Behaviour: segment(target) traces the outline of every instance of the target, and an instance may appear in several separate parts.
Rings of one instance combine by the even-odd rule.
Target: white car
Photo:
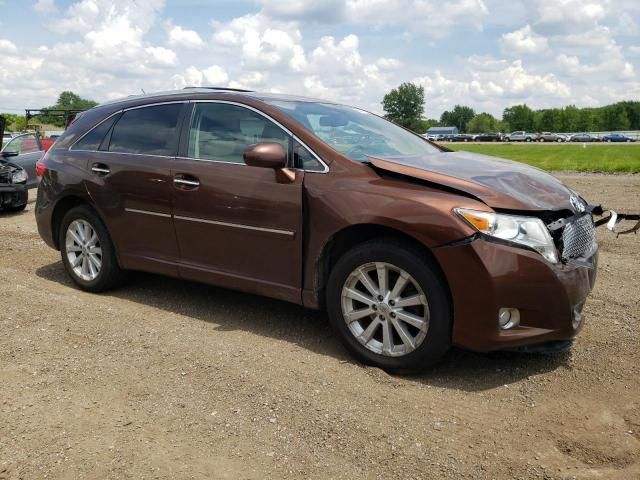
[[[535,133],[531,133],[524,131],[516,131],[509,134],[504,137],[506,141],[511,142],[521,141],[522,142],[531,142],[537,140],[537,136]]]
[[[8,143],[13,137],[11,133],[6,132],[6,133],[3,134],[2,140],[0,143],[0,147],[6,143]]]

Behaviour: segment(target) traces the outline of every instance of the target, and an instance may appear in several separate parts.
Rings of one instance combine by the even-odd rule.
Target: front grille
[[[588,258],[596,251],[597,246],[595,226],[592,219],[591,215],[586,214],[565,226],[562,231],[561,238],[561,256],[564,262],[574,259]]]
[[[12,170],[9,166],[4,166],[0,165],[0,183],[10,183],[11,174]]]

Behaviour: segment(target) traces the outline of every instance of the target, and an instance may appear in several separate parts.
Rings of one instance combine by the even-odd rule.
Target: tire
[[[562,139],[559,138],[555,141],[558,143],[562,143]]]
[[[66,213],[60,225],[59,232],[59,244],[63,264],[68,275],[79,288],[86,291],[96,293],[112,289],[124,282],[125,274],[118,265],[116,252],[106,226],[94,210],[87,205],[82,205],[73,208]],[[78,233],[81,224],[86,236],[90,237],[85,243],[90,246],[81,247],[71,234],[67,235],[70,229],[76,232],[76,238],[80,240],[87,240]],[[71,262],[83,259],[80,263],[74,267]],[[91,242],[92,230],[95,234],[96,241]],[[99,260],[99,268],[94,262],[90,257]],[[91,230],[86,229],[88,224]],[[85,269],[86,260],[86,275],[84,275]],[[97,271],[94,276],[93,270]]]
[[[530,142],[533,140],[529,137],[527,137],[526,140],[526,142]]]
[[[395,373],[411,373],[433,366],[451,348],[452,312],[446,283],[431,259],[425,253],[394,239],[380,239],[364,243],[352,249],[341,257],[331,271],[326,290],[326,302],[330,323],[347,349],[361,362]],[[377,267],[385,267],[388,287],[383,302],[359,280],[358,271],[368,276],[370,287],[379,292]],[[349,292],[366,292],[365,301],[373,301],[370,307],[351,298]],[[397,303],[410,297],[423,303],[419,305],[400,307],[388,295],[393,295]],[[404,287],[395,295],[392,291],[400,277],[405,275],[409,277]],[[399,334],[398,324],[409,334],[411,347]],[[345,309],[349,313],[355,313],[359,318],[349,324],[345,319]],[[369,315],[356,314],[363,307],[371,311]],[[392,332],[386,337],[392,339],[385,348],[385,332]],[[413,323],[406,323],[401,317],[407,318]],[[365,339],[368,331],[375,332]],[[416,322],[416,318],[420,319],[427,322]]]

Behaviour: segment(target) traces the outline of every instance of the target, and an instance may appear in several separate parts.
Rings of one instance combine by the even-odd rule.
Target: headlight
[[[546,226],[540,218],[510,215],[457,208],[453,210],[475,229],[486,235],[526,246],[538,252],[551,263],[558,263],[558,255],[553,241]]]
[[[22,170],[18,170],[13,173],[11,178],[11,182],[15,184],[22,183],[26,182],[28,180],[28,176],[25,170],[20,169]]]

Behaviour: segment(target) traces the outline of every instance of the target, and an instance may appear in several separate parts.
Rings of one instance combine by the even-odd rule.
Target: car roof
[[[270,101],[291,101],[321,103],[336,103],[330,101],[300,96],[269,92],[258,92],[241,89],[222,87],[186,87],[181,90],[174,90],[157,92],[139,95],[134,95],[102,103],[100,106],[116,105],[120,103],[135,101],[143,102],[158,99],[166,100],[176,96],[176,99],[188,99],[202,95],[202,96],[214,94],[229,94],[235,97],[240,96],[244,96],[267,102]]]

